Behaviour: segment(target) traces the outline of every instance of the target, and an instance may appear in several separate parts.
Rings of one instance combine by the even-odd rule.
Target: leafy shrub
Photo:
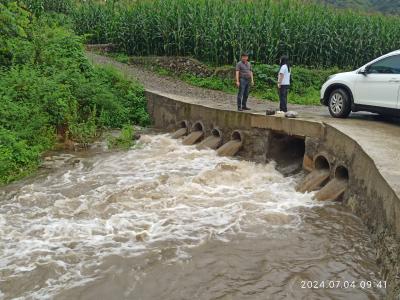
[[[35,169],[36,169],[39,163],[40,153],[47,147],[44,145],[38,145],[30,146],[26,140],[22,139],[12,131],[0,127],[0,183],[7,183],[20,178],[28,174]]]
[[[0,67],[9,66],[13,63],[16,51],[21,52],[24,51],[18,51],[20,47],[25,50],[27,46],[25,38],[27,38],[30,28],[29,12],[28,13],[14,2],[9,1],[0,2]]]
[[[75,34],[67,27],[59,27],[59,17],[54,20],[53,16],[45,15],[37,19],[12,1],[1,2],[0,22],[0,77],[0,184],[7,183],[28,173],[36,168],[40,160],[41,153],[51,148],[55,141],[56,133],[63,134],[81,143],[88,143],[99,134],[104,127],[120,127],[129,123],[148,124],[149,118],[145,109],[146,105],[143,88],[137,84],[124,79],[121,74],[110,68],[99,68],[90,64],[84,53],[83,46],[83,39]],[[38,10],[41,4],[48,1],[35,1]]]
[[[108,142],[108,147],[112,149],[112,148],[116,148],[129,149],[134,143],[134,139],[133,141],[134,135],[134,131],[132,125],[128,124],[127,124],[123,126],[119,136],[115,137],[113,136],[109,136],[107,140]]]
[[[92,111],[89,114],[87,120],[80,121],[79,117],[75,116],[70,120],[68,126],[68,137],[82,144],[88,145],[87,144],[99,135],[97,133],[96,114],[96,107],[93,107]]]

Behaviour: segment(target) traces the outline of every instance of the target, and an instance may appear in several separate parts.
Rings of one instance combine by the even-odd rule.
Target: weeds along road
[[[87,52],[88,57],[96,64],[111,65],[117,68],[129,77],[136,79],[144,85],[146,89],[180,96],[190,98],[190,102],[215,107],[213,106],[219,107],[236,109],[236,99],[235,95],[229,94],[224,92],[197,87],[191,85],[178,79],[160,75],[136,65],[130,65],[118,62],[112,58],[96,54],[92,52]],[[273,108],[277,109],[280,105],[276,102],[261,100],[250,96],[249,101],[249,107],[251,104],[252,112],[264,113],[267,108]],[[308,112],[328,115],[327,110],[320,106],[309,106],[295,105],[291,104],[288,108],[301,112]],[[232,78],[232,85],[234,82]]]

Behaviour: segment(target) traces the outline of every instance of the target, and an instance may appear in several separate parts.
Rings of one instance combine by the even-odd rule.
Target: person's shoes
[[[252,109],[248,107],[244,107],[243,110],[250,110]]]
[[[242,111],[244,110],[240,107],[238,107],[238,111]]]

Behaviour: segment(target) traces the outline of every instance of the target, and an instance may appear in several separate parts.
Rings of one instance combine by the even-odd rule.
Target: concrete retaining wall
[[[322,154],[330,161],[332,174],[336,166],[346,166],[349,171],[349,188],[344,196],[344,203],[363,220],[370,232],[375,245],[378,264],[381,266],[383,276],[388,282],[388,299],[400,299],[400,202],[399,197],[380,173],[374,162],[361,146],[350,137],[332,126],[320,122],[301,119],[292,119],[246,113],[207,107],[178,100],[171,97],[147,91],[146,96],[148,100],[148,110],[153,120],[155,127],[171,131],[177,129],[177,124],[183,120],[187,120],[191,122],[202,121],[208,137],[215,126],[222,130],[224,143],[229,140],[233,130],[240,130],[244,137],[244,143],[239,155],[246,159],[261,162],[265,162],[271,159],[281,162],[282,171],[289,174],[297,168],[296,164],[300,161],[304,169],[309,171],[313,170],[313,159],[318,154]],[[293,155],[284,150],[289,148]],[[301,150],[302,140],[304,146]]]

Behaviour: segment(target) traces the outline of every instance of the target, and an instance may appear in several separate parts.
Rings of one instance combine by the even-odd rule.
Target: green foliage
[[[84,55],[83,40],[66,27],[59,27],[64,22],[62,18],[46,15],[36,18],[12,1],[1,3],[0,20],[0,38],[2,42],[0,49],[0,184],[7,183],[29,173],[39,165],[41,153],[49,149],[54,145],[56,132],[81,143],[88,143],[100,133],[103,127],[120,127],[128,123],[149,124],[149,118],[145,109],[146,105],[143,88],[135,83],[124,79],[121,74],[110,68],[101,68],[92,66]]]
[[[134,139],[133,141],[134,135],[134,130],[132,126],[133,125],[127,124],[123,126],[121,131],[118,137],[110,136],[109,136],[107,140],[108,142],[108,147],[112,149],[115,148],[129,149],[133,144],[134,146]]]
[[[71,120],[69,120],[68,131],[68,137],[82,144],[86,145],[95,138],[98,137],[97,125],[96,122],[97,117],[96,110],[96,105],[90,112],[87,120],[80,121],[80,118],[76,115],[73,116]]]
[[[129,63],[129,56],[127,54],[123,53],[110,53],[110,56],[114,58],[117,61],[123,63]]]
[[[40,151],[41,151],[40,147],[32,147],[25,141],[18,138],[13,132],[0,127],[0,183],[7,183],[28,174],[38,166]]]
[[[294,64],[321,67],[353,67],[358,66],[384,53],[400,48],[400,21],[398,17],[387,17],[380,15],[370,15],[344,10],[337,10],[324,6],[297,0],[286,1],[263,0],[246,1],[238,0],[154,0],[150,1],[135,1],[128,4],[111,5],[88,1],[77,6],[71,14],[76,31],[82,34],[90,33],[91,37],[90,42],[97,43],[115,43],[120,50],[131,55],[182,56],[191,56],[216,65],[231,64],[238,60],[241,51],[245,50],[250,52],[253,59],[259,63],[276,64],[281,55],[288,54]]]
[[[14,2],[9,1],[0,2],[0,67],[5,66],[10,66],[14,60],[17,60],[15,52],[21,53],[27,49],[26,39],[30,30],[30,25],[29,14]]]
[[[289,102],[298,104],[311,105],[319,105],[320,97],[319,92],[320,88],[330,75],[341,72],[339,68],[320,69],[310,68],[296,66],[291,69],[292,75],[292,83],[289,96]],[[255,64],[253,68],[255,81],[255,86],[251,87],[252,94],[262,99],[277,101],[279,100],[276,83],[279,66],[277,65]],[[233,67],[223,67],[225,72],[218,75],[214,75],[207,77],[203,77],[190,73],[176,74],[180,79],[192,85],[200,87],[223,91],[229,93],[235,94],[237,91],[234,80],[232,76],[233,72]],[[175,76],[168,70],[157,67],[157,73],[166,76]],[[216,67],[216,70],[221,69]]]
[[[222,78],[214,76],[208,77],[201,77],[191,74],[187,74],[179,77],[182,79],[192,85],[205,88],[216,90],[221,90],[227,92],[232,93],[236,92],[233,84],[233,80],[231,79]]]
[[[330,75],[340,72],[339,68],[320,69],[312,68],[312,69],[299,66],[295,66],[291,68],[292,83],[291,81],[290,96],[289,101],[293,103],[302,104],[319,104],[319,91],[322,85]],[[278,101],[278,97],[276,84],[277,80],[277,74],[279,69],[279,65],[266,65],[262,64],[260,65],[255,65],[254,70],[255,84],[253,91],[262,98],[275,101]]]
[[[387,14],[400,14],[400,6],[398,0],[320,0],[316,2],[326,3],[341,8],[346,8],[357,9],[372,12],[381,12]]]
[[[71,12],[72,9],[75,4],[75,0],[25,0],[22,2],[24,2],[29,10],[37,16],[41,16],[43,13],[47,12],[51,12],[67,14]]]

